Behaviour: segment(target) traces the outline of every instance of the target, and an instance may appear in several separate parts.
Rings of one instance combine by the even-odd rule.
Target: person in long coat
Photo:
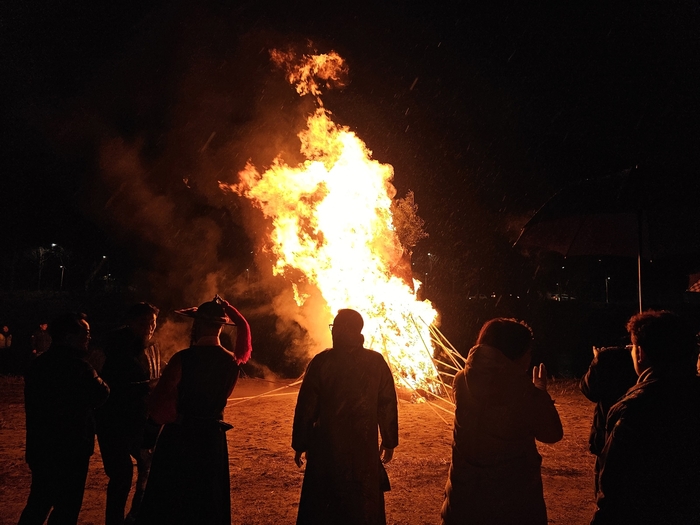
[[[394,449],[398,444],[398,423],[397,398],[392,374],[382,355],[372,350],[363,348],[364,338],[361,333],[364,323],[361,315],[354,310],[341,309],[332,323],[333,347],[316,355],[308,365],[297,400],[293,425],[292,446],[297,466],[302,467],[304,454],[307,461],[297,517],[297,525],[342,524],[386,524],[383,491],[389,490],[389,480],[383,465],[391,460]],[[379,445],[379,432],[383,441]]]
[[[465,524],[476,525],[547,525],[547,517],[541,475],[541,460],[535,441],[554,443],[562,439],[563,433],[561,422],[553,401],[546,391],[546,371],[542,365],[533,369],[532,381],[525,373],[531,362],[532,332],[526,324],[513,319],[497,318],[489,321],[482,327],[476,345],[469,352],[464,369],[456,374],[454,381],[454,394],[456,404],[451,462],[442,510],[442,524],[447,525]]]
[[[685,525],[700,523],[700,395],[700,378],[696,376],[697,345],[694,333],[680,317],[668,311],[648,311],[632,316],[627,325],[632,343],[632,360],[639,376],[637,383],[608,411],[606,444],[602,452],[598,497],[591,525],[641,524]]]
[[[171,358],[149,400],[150,415],[156,422],[164,425],[157,442],[142,504],[136,519],[136,524],[151,525],[231,525],[230,483],[226,431],[233,427],[223,421],[223,411],[238,379],[240,365],[248,360],[252,351],[249,325],[241,313],[226,301],[217,296],[214,300],[193,308],[176,311],[180,314],[194,318],[192,333],[192,346],[177,353]],[[238,328],[233,353],[220,345],[219,336],[223,325],[234,325]]]

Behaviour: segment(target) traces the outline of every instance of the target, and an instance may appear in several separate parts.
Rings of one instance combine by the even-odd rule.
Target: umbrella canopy
[[[636,168],[602,178],[587,180],[563,189],[543,205],[523,228],[515,245],[524,248],[539,248],[560,253],[567,257],[581,255],[638,257],[639,301],[641,311],[641,260],[680,254],[700,253],[700,198],[697,177],[682,184],[660,177],[655,177]]]

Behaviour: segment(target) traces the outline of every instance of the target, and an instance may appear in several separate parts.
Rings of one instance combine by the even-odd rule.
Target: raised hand
[[[214,300],[223,306],[226,313],[233,322],[238,326],[241,321],[245,322],[245,319],[239,311],[231,304],[225,299],[217,294]]]
[[[245,318],[236,308],[223,298],[217,294],[214,300],[223,306],[226,313],[236,326],[236,340],[233,352],[239,364],[245,363],[251,358],[252,349],[251,334],[249,324]]]
[[[545,365],[541,362],[538,366],[533,367],[532,374],[532,380],[535,387],[543,391],[547,391],[547,373]]]

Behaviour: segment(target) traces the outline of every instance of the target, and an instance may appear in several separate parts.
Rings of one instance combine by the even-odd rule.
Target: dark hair
[[[351,309],[340,309],[333,322],[334,329],[339,329],[345,332],[352,333],[361,333],[364,325],[363,319],[360,313]]]
[[[482,327],[477,339],[477,344],[485,344],[499,349],[503,354],[511,360],[515,360],[523,356],[531,346],[533,339],[532,329],[525,322],[510,318],[495,318],[485,323]]]
[[[661,366],[674,364],[690,360],[692,356],[697,355],[697,342],[695,334],[681,317],[669,311],[663,310],[650,310],[645,312],[637,314],[630,318],[626,326],[633,343],[641,347],[652,365]]]
[[[157,316],[159,313],[159,309],[153,305],[147,302],[140,302],[131,306],[127,311],[125,315],[124,320],[127,322],[140,318],[146,315],[153,315]]]
[[[361,333],[364,323],[363,319],[360,313],[351,309],[340,309],[333,322],[332,335],[333,344],[334,348],[343,347],[355,347],[362,346],[364,342],[364,337]]]
[[[65,342],[68,335],[80,334],[84,330],[84,326],[80,323],[88,318],[84,313],[70,312],[61,315],[55,318],[49,325],[49,332],[54,342],[61,343]]]

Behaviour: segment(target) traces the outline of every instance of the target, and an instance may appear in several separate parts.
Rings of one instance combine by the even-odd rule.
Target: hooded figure
[[[541,459],[534,440],[552,444],[563,438],[560,418],[552,400],[546,391],[546,371],[543,365],[534,368],[532,380],[525,374],[531,360],[532,333],[528,326],[513,319],[493,319],[482,327],[476,345],[470,351],[464,367],[454,378],[455,414],[452,457],[442,510],[442,524],[499,525],[547,525],[547,517],[541,475]]]
[[[302,454],[306,455],[307,463],[302,489],[297,520],[297,525],[344,524],[386,524],[383,491],[390,489],[383,463],[389,462],[398,443],[397,399],[392,374],[381,354],[363,347],[364,339],[362,335],[363,321],[360,313],[349,309],[341,309],[332,324],[333,348],[327,349],[315,356],[309,364],[298,397],[294,419],[292,441],[297,466],[302,467]],[[378,429],[381,434],[381,447],[378,441]]]
[[[192,346],[175,354],[166,367],[149,400],[150,415],[156,422],[164,425],[156,445],[150,475],[136,523],[147,525],[173,525],[184,524],[231,525],[229,464],[226,431],[233,427],[223,421],[223,411],[237,381],[240,365],[248,360],[252,351],[249,325],[245,319],[232,305],[217,296],[214,300],[176,313],[193,318]],[[222,347],[218,338],[223,325],[235,325],[237,329],[235,349],[231,352]]]

